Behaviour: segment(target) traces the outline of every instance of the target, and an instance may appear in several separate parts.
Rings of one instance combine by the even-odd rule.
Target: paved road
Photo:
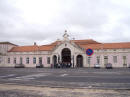
[[[61,88],[56,88],[40,87],[31,86],[21,85],[14,85],[0,84],[0,97],[130,97],[130,91],[128,90],[111,90],[95,89],[77,89]]]
[[[58,87],[73,88],[90,88],[94,89],[98,88],[103,89],[130,89],[130,69],[126,68],[120,69],[108,69],[110,70],[104,69],[85,68],[73,69],[59,69],[41,68],[0,68],[0,84],[8,83],[9,84],[19,84],[23,85],[40,86]]]

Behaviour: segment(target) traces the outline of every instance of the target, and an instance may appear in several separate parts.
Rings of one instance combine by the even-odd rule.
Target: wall
[[[100,50],[96,51],[95,49],[94,53],[95,51],[94,55],[90,56],[92,57],[90,66],[93,67],[95,66],[93,65],[97,63],[97,58],[95,57],[100,56],[100,63],[101,67],[105,67],[104,64],[104,56],[108,56],[108,63],[112,63],[112,66],[116,68],[117,67],[123,67],[123,56],[126,56],[127,58],[127,68],[130,63],[130,49],[124,49],[126,50],[122,49],[115,49],[117,50],[113,49],[108,49],[106,50]],[[117,63],[114,63],[113,60],[113,56],[117,56]]]
[[[8,67],[9,66],[6,61],[7,59],[7,54],[9,50],[13,47],[15,47],[15,45],[4,43],[2,44],[0,44],[0,67],[6,67],[4,66]]]
[[[43,52],[39,52],[37,53],[31,52],[20,52],[22,53],[16,52],[12,52],[8,54],[7,61],[6,61],[8,65],[8,59],[9,57],[11,61],[9,65],[9,66],[14,67],[15,66],[14,62],[14,58],[16,58],[16,64],[20,64],[20,57],[22,57],[23,61],[22,63],[26,66],[24,67],[36,67],[36,64],[37,64],[40,64],[39,63],[39,57],[42,57],[42,63],[44,66],[45,67],[50,67],[50,64],[47,64],[47,57],[49,57],[50,56],[47,51]],[[36,63],[35,65],[34,63],[33,65],[33,57],[36,57]],[[29,64],[26,63],[26,58],[29,57]]]
[[[11,52],[6,55],[0,55],[0,56],[2,60],[2,62],[0,64],[1,67],[14,67],[14,65],[13,61],[16,56],[17,62],[19,64],[20,57],[24,58],[23,59],[23,65],[24,63],[26,67],[35,67],[36,65],[36,64],[33,64],[33,57],[36,57],[37,59],[37,63],[38,65],[39,59],[39,57],[42,57],[42,65],[43,63],[45,67],[49,67],[51,66],[49,65],[53,63],[52,62],[53,55],[56,55],[58,57],[59,54],[61,58],[61,53],[64,48],[69,48],[71,51],[71,56],[75,55],[74,56],[74,62],[76,67],[76,59],[77,55],[82,55],[83,57],[83,63],[84,67],[89,67],[88,61],[88,57],[85,53],[85,51],[80,48],[76,45],[72,43],[71,43],[68,41],[63,41],[61,45],[60,43],[52,52],[47,51],[35,52]],[[108,56],[108,63],[112,63],[112,66],[116,68],[117,67],[123,67],[123,56],[126,56],[127,58],[127,68],[129,63],[130,65],[130,49],[107,49],[105,50],[94,50],[94,54],[91,57],[91,62],[90,67],[94,67],[94,64],[98,63],[97,62],[97,56],[100,56],[100,66],[103,67],[104,67],[104,56]],[[12,45],[6,45],[5,44],[6,52],[8,48],[9,49],[13,47]],[[117,63],[114,63],[113,60],[113,56],[117,56],[118,60],[117,58]],[[28,56],[30,60],[30,64],[26,64],[26,59]],[[48,64],[47,63],[47,57],[50,57],[50,62],[51,60],[50,64]],[[8,63],[8,58],[12,58],[10,59],[11,63],[9,65]],[[66,44],[68,45],[65,45]],[[73,61],[72,62],[73,64]]]

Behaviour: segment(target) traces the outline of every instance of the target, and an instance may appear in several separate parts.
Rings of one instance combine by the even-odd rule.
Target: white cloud
[[[129,30],[130,22],[129,14],[130,8],[130,1],[128,0],[1,0],[0,3],[0,41],[9,41],[17,44],[24,45],[29,45],[33,44],[33,42],[37,41],[40,45],[42,44],[51,42],[59,38],[61,39],[65,29],[67,29],[71,39],[74,37],[77,39],[84,39],[91,38],[96,40],[100,42],[111,42],[130,41],[130,32],[129,34],[130,28]]]

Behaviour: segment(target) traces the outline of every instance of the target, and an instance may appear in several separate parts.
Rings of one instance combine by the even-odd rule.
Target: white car
[[[43,68],[44,67],[43,64],[36,64],[36,68]]]
[[[100,68],[100,64],[94,64],[94,68]]]

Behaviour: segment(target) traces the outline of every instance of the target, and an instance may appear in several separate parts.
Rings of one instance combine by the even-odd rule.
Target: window
[[[20,64],[24,63],[23,62],[23,60],[21,56],[20,58]]]
[[[116,63],[117,63],[117,56],[113,56],[113,62]]]
[[[47,57],[47,64],[50,64],[50,57]]]
[[[42,64],[42,57],[39,57],[39,64]]]
[[[126,56],[123,56],[123,66],[126,67],[127,67],[127,60]]]
[[[14,58],[14,64],[16,64],[16,58]]]
[[[10,58],[8,58],[8,63],[10,63]]]
[[[97,56],[97,64],[100,64],[100,56]]]
[[[107,49],[104,49],[104,51],[107,51]]]
[[[29,57],[27,57],[26,60],[26,64],[29,64]]]
[[[121,49],[124,51],[125,51],[125,49]]]
[[[104,56],[104,64],[108,64],[108,56]]]
[[[34,57],[33,60],[33,64],[36,64],[36,57]]]
[[[123,56],[123,59],[126,60],[126,56]]]
[[[116,49],[113,50],[116,51]]]

